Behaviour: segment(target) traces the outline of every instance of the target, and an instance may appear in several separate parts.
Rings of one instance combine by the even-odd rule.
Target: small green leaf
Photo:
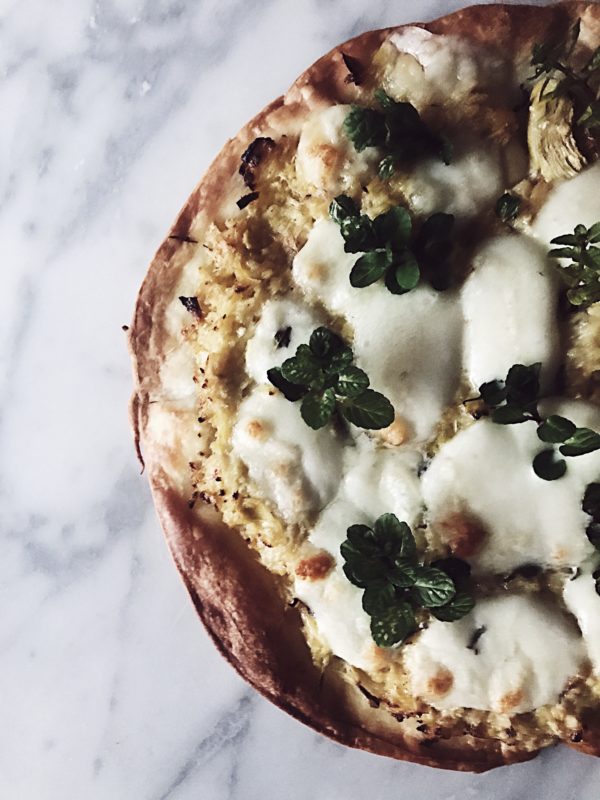
[[[387,180],[392,177],[396,169],[395,164],[395,160],[393,156],[386,156],[379,161],[378,170],[378,175],[381,180]]]
[[[498,424],[514,424],[521,423],[530,419],[530,418],[521,408],[510,405],[504,405],[493,409],[491,416],[492,421]]]
[[[409,242],[412,229],[412,222],[409,212],[403,207],[398,205],[392,207],[387,211],[376,218],[373,222],[380,246],[383,247],[390,245],[393,251],[401,249]]]
[[[578,239],[575,235],[571,234],[566,234],[554,238],[550,240],[551,245],[552,244],[568,245],[573,246],[578,245]]]
[[[345,133],[352,142],[357,152],[363,151],[366,147],[382,145],[386,138],[385,119],[382,113],[374,110],[357,106],[353,106],[343,122],[343,129]]]
[[[281,367],[281,373],[284,379],[293,384],[308,386],[312,383],[318,381],[322,374],[321,369],[317,360],[304,344],[299,347],[304,347],[307,349],[302,351],[298,348],[299,355],[294,356],[284,361]]]
[[[367,215],[361,215],[358,217],[350,217],[343,219],[340,225],[340,230],[345,243],[344,248],[345,252],[357,253],[370,251],[376,247],[377,241],[376,233],[371,220]]]
[[[521,204],[521,199],[517,196],[509,193],[505,193],[498,200],[495,208],[496,214],[502,222],[507,223],[515,219],[519,212]]]
[[[337,393],[346,397],[355,397],[363,393],[369,387],[369,379],[366,373],[362,370],[355,366],[351,366],[339,373],[335,388]]]
[[[329,363],[325,368],[326,372],[330,374],[337,375],[351,365],[353,360],[353,354],[351,349],[344,345],[340,349],[333,353],[329,359]]]
[[[372,284],[378,280],[383,276],[391,261],[391,254],[389,250],[385,249],[378,249],[364,254],[356,261],[350,273],[350,282],[353,287],[358,288],[363,288]]]
[[[488,406],[492,407],[500,405],[506,398],[507,391],[504,381],[498,380],[494,380],[482,384],[479,388],[479,392],[482,399]]]
[[[347,533],[347,539],[352,545],[356,549],[362,553],[368,555],[377,552],[377,546],[372,529],[365,525],[359,524],[348,526]]]
[[[533,469],[536,475],[540,478],[547,481],[552,481],[560,478],[565,474],[567,467],[565,460],[559,458],[553,448],[543,450],[536,455],[533,461]]]
[[[416,622],[412,608],[407,602],[398,602],[396,605],[384,613],[372,617],[370,626],[373,639],[376,644],[381,647],[390,647],[400,643],[416,630]]]
[[[393,585],[387,582],[382,582],[378,583],[374,583],[367,587],[364,592],[362,598],[362,606],[365,612],[371,616],[384,615],[393,607],[396,601],[396,593]]]
[[[511,367],[506,378],[506,383],[508,403],[525,409],[529,406],[536,403],[539,395],[539,376],[541,367],[541,363],[538,362],[527,366],[520,364],[516,364]]]
[[[431,612],[438,620],[446,622],[452,622],[460,619],[468,614],[473,608],[475,604],[474,598],[469,594],[465,592],[458,592],[452,600],[444,606],[432,608]]]
[[[417,262],[413,254],[410,251],[406,250],[399,256],[394,268],[394,277],[398,286],[406,292],[416,287],[420,278],[420,270]]]
[[[277,388],[284,396],[288,400],[294,402],[302,398],[308,390],[305,386],[294,384],[284,378],[280,368],[272,368],[267,371],[267,378],[271,384]]]
[[[537,430],[537,434],[540,440],[549,443],[558,443],[565,442],[569,437],[573,435],[576,429],[576,425],[564,417],[557,415],[551,415],[543,422],[539,426]]]
[[[314,330],[311,335],[309,341],[310,352],[319,359],[326,359],[330,357],[335,353],[346,347],[341,338],[328,328],[321,326]]]
[[[365,390],[359,397],[346,399],[341,406],[341,411],[346,420],[358,427],[369,429],[380,429],[388,427],[394,421],[394,410],[389,400],[379,393],[370,389]]]
[[[322,428],[331,418],[334,412],[336,403],[335,395],[332,389],[326,389],[321,395],[312,393],[307,394],[303,399],[301,405],[301,414],[303,419],[309,427],[315,430]]]
[[[404,522],[399,521],[397,517],[392,513],[388,513],[380,516],[376,521],[373,529],[375,538],[385,555],[392,557],[401,559],[412,558],[416,552],[416,545],[410,527]]]
[[[382,581],[386,580],[386,571],[385,566],[378,558],[350,561],[344,564],[343,569],[344,573],[350,582],[361,588],[366,588],[374,582]]]
[[[600,521],[600,483],[590,483],[586,488],[582,503],[582,508],[585,513],[591,515],[595,520]]]
[[[416,579],[411,591],[418,603],[427,608],[439,607],[445,605],[452,600],[456,593],[456,588],[451,578],[445,573],[438,569],[431,567],[420,567],[417,571]]]
[[[561,453],[566,456],[577,456],[590,453],[600,449],[600,434],[588,428],[576,428],[575,433],[559,448]]]
[[[586,527],[586,534],[588,539],[593,546],[596,550],[600,551],[600,522],[593,521]]]
[[[409,588],[414,585],[416,580],[418,567],[406,559],[397,559],[393,567],[389,569],[387,575],[389,580],[397,587],[403,589]]]
[[[329,209],[329,213],[332,220],[339,224],[341,224],[345,219],[357,217],[361,214],[357,205],[353,199],[345,195],[338,195],[331,203]]]
[[[548,255],[554,258],[575,258],[578,252],[577,248],[566,247],[549,250]]]

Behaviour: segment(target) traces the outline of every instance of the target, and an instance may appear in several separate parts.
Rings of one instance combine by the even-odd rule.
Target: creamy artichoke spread
[[[362,253],[345,251],[339,225],[324,212],[313,224],[292,263],[292,290],[265,303],[244,351],[249,389],[238,410],[231,438],[232,453],[244,463],[255,495],[267,501],[287,524],[304,533],[300,550],[328,555],[330,565],[317,575],[297,572],[293,592],[309,611],[321,646],[354,667],[373,673],[381,663],[382,649],[374,645],[360,589],[345,577],[340,549],[349,525],[370,524],[383,513],[393,513],[412,528],[422,551],[440,557],[452,549],[452,518],[475,520],[480,536],[453,551],[470,563],[474,578],[486,590],[475,594],[475,608],[457,622],[423,619],[414,635],[384,655],[403,668],[412,695],[443,711],[464,707],[502,713],[521,713],[555,702],[570,679],[587,672],[589,661],[600,677],[600,601],[592,575],[599,559],[585,532],[591,518],[581,507],[586,486],[600,479],[600,450],[569,459],[567,474],[557,480],[543,480],[532,470],[532,461],[542,448],[535,420],[501,426],[486,415],[468,415],[464,402],[478,397],[480,384],[504,378],[512,365],[541,362],[542,414],[564,416],[579,426],[600,431],[600,409],[565,387],[563,366],[569,337],[559,322],[560,283],[556,260],[548,257],[551,239],[600,220],[600,165],[584,167],[573,176],[554,180],[513,226],[488,225],[497,198],[514,187],[526,198],[537,178],[530,175],[526,146],[511,135],[503,141],[456,135],[451,163],[428,157],[397,177],[405,206],[417,220],[439,211],[454,214],[459,238],[474,227],[489,231],[468,256],[460,283],[440,292],[423,280],[405,294],[391,294],[381,280],[356,289],[347,277]],[[381,432],[351,427],[345,434],[332,424],[313,431],[301,418],[298,407],[273,389],[266,372],[290,358],[316,327],[334,322],[351,345],[356,365],[368,374],[372,388],[386,396],[396,410],[393,424]],[[458,110],[476,92],[502,97],[506,104],[519,97],[519,80],[499,57],[485,56],[457,37],[442,37],[411,27],[385,41],[378,56],[381,85],[393,100],[409,100],[420,112],[432,106]],[[374,175],[382,155],[375,146],[357,152],[343,130],[350,106],[337,105],[314,111],[301,128],[295,162],[296,176],[312,195],[327,200],[342,192],[357,197]],[[507,592],[502,577],[530,564],[555,581],[554,588]],[[363,196],[363,212],[375,216],[378,201],[372,192]]]

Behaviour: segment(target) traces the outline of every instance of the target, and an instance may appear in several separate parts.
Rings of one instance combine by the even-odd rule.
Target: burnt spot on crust
[[[515,712],[518,707],[523,701],[525,697],[523,689],[520,688],[515,690],[508,692],[500,698],[498,710],[502,713],[510,714]]]
[[[259,197],[259,192],[255,191],[251,191],[253,192],[248,193],[237,200],[236,204],[240,210],[242,210]]]
[[[296,574],[299,578],[314,581],[324,578],[331,570],[334,564],[332,556],[325,552],[321,553],[301,561],[296,568]]]
[[[363,82],[363,78],[364,72],[363,67],[360,61],[354,57],[342,52],[342,58],[349,74],[345,77],[345,83],[349,84],[351,83],[357,86]]]
[[[199,319],[202,317],[202,311],[198,300],[196,296],[191,297],[179,296],[179,300],[189,313]]]
[[[255,170],[264,157],[275,147],[275,143],[273,139],[269,137],[257,137],[247,148],[241,156],[241,164],[238,171],[247,187],[254,191],[256,180]]]

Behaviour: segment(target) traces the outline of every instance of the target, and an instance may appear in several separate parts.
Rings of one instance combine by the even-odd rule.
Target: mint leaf
[[[586,531],[587,538],[596,550],[600,551],[600,522],[594,521],[587,526]]]
[[[456,592],[455,586],[451,578],[445,573],[438,569],[431,567],[420,567],[417,572],[416,579],[411,591],[421,606],[428,608],[433,608],[445,605],[455,596]]]
[[[440,621],[451,622],[458,620],[465,616],[474,608],[475,602],[473,597],[469,594],[465,592],[458,592],[450,602],[442,606],[431,609],[431,613]]]
[[[542,479],[548,481],[559,479],[565,474],[567,466],[565,460],[559,458],[553,448],[549,448],[538,453],[533,460],[533,469],[536,475]]]
[[[479,388],[480,396],[486,404],[491,407],[500,405],[506,398],[507,392],[504,381],[498,380],[494,380],[482,384]]]
[[[517,424],[532,419],[521,408],[509,405],[496,407],[492,412],[491,417],[492,421],[498,424]]]
[[[389,400],[379,393],[370,389],[368,389],[357,397],[345,400],[341,405],[341,412],[347,420],[358,427],[369,429],[380,429],[388,427],[394,421],[394,410]]]
[[[590,483],[586,488],[582,503],[582,508],[584,512],[592,516],[596,520],[600,521],[600,483]]]
[[[335,388],[338,394],[347,397],[356,397],[363,393],[369,386],[369,379],[364,371],[354,366],[350,366],[338,374],[337,380]]]
[[[374,110],[353,105],[350,111],[346,117],[343,124],[343,130],[353,144],[357,152],[361,152],[367,147],[375,147],[384,144],[386,136],[385,121],[384,116],[379,112]]]
[[[319,359],[326,359],[336,353],[343,349],[348,350],[341,338],[328,328],[324,327],[319,327],[312,332],[309,341],[309,346],[311,353]]]
[[[362,288],[371,285],[383,276],[391,261],[391,254],[389,250],[385,249],[379,249],[366,253],[356,261],[350,273],[350,282],[353,287],[358,288]]]
[[[407,245],[410,239],[412,228],[412,221],[409,213],[406,208],[396,205],[377,217],[373,222],[377,237],[379,242],[382,247],[389,245],[393,250],[402,248]]]
[[[372,617],[370,627],[373,640],[379,647],[390,647],[400,643],[416,630],[416,622],[413,610],[407,602],[399,602],[384,612]]]
[[[348,217],[342,220],[340,227],[340,231],[345,242],[344,248],[345,252],[353,253],[370,251],[377,246],[377,238],[371,219],[365,215],[361,215],[357,217]]]
[[[506,378],[507,399],[509,404],[526,408],[530,406],[534,406],[538,399],[539,393],[539,377],[541,366],[540,362],[527,366],[520,364],[516,364],[511,367]]]
[[[521,204],[521,199],[517,196],[508,193],[504,193],[498,200],[495,207],[496,214],[501,221],[507,223],[515,219],[519,212]]]
[[[548,443],[559,443],[564,442],[572,436],[576,430],[576,425],[564,417],[557,415],[552,415],[539,425],[536,433],[541,440]]]
[[[388,513],[380,516],[376,521],[373,529],[374,537],[383,553],[388,556],[398,559],[405,559],[414,557],[416,553],[416,545],[410,527],[404,522],[399,521],[397,517],[392,513]]]
[[[332,201],[329,208],[329,212],[331,219],[339,225],[346,219],[360,216],[359,208],[353,199],[345,195],[339,195]]]
[[[413,254],[409,251],[405,251],[400,257],[395,266],[394,273],[394,278],[397,285],[406,293],[417,286],[420,278],[420,270],[417,262]]]
[[[309,386],[314,383],[318,383],[322,376],[322,371],[316,358],[310,351],[306,345],[301,345],[297,351],[297,355],[285,360],[281,366],[281,373],[284,379],[293,384]]]
[[[321,395],[310,393],[303,398],[301,405],[301,416],[308,426],[316,430],[321,428],[328,423],[332,416],[336,405],[335,395],[332,389],[326,389]]]
[[[396,599],[396,593],[393,585],[387,582],[374,583],[366,587],[362,599],[362,606],[366,613],[372,616],[383,615],[394,606]]]
[[[566,456],[577,456],[590,453],[600,449],[600,434],[588,428],[576,428],[575,432],[566,441],[559,449],[562,454]]]
[[[267,378],[271,384],[277,388],[284,396],[288,400],[293,402],[302,398],[307,393],[307,388],[304,386],[294,384],[284,378],[280,368],[272,368],[267,371]]]

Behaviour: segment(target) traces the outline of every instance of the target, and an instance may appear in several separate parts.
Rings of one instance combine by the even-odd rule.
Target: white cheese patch
[[[475,89],[487,89],[493,91],[495,98],[508,99],[514,94],[515,88],[507,61],[491,55],[488,47],[485,52],[466,40],[452,35],[437,35],[418,27],[407,27],[389,37],[389,41],[399,53],[396,59],[388,59],[393,65],[387,72],[384,85],[389,94],[398,100],[409,100],[419,108],[432,104],[456,104]]]
[[[267,302],[262,309],[261,316],[246,350],[246,371],[258,384],[267,382],[267,371],[273,367],[279,367],[287,359],[294,355],[299,344],[307,343],[313,330],[323,324],[323,316],[299,302],[289,299],[275,299]],[[279,346],[274,336],[280,331],[285,332],[290,327],[288,345]]]
[[[600,221],[600,163],[584,170],[575,177],[559,184],[550,192],[548,197],[535,218],[531,227],[533,235],[550,248],[550,240],[558,236],[572,233],[576,225],[581,224],[588,226]]]
[[[279,393],[260,385],[241,403],[232,436],[232,451],[246,464],[250,477],[264,496],[272,501],[284,519],[289,522],[303,521],[325,506],[335,495],[340,481],[342,462],[342,443],[330,427],[315,431],[308,427],[301,418],[299,405],[288,401]]]
[[[563,596],[567,608],[577,619],[595,673],[600,676],[600,598],[595,588],[595,580],[592,576],[591,568],[586,568],[581,574],[573,580],[567,580],[564,587]]]
[[[556,701],[570,676],[576,675],[586,654],[581,639],[575,626],[556,609],[544,605],[530,596],[505,596],[479,600],[472,612],[461,620],[451,623],[433,620],[415,642],[404,647],[404,662],[408,670],[414,694],[439,709],[472,708],[510,714],[521,713]],[[475,633],[484,629],[471,650],[467,646],[473,642]]]
[[[350,271],[358,256],[344,252],[344,244],[338,227],[333,221],[322,219],[315,224],[305,245],[294,259],[293,276],[310,301],[318,301],[331,311],[344,317],[354,330],[353,348],[357,364],[367,372],[372,388],[384,394],[410,426],[412,436],[421,441],[432,437],[444,409],[452,400],[460,381],[462,325],[460,306],[453,292],[438,293],[425,284],[401,296],[389,294],[382,281],[360,290],[351,286],[349,280]]]
[[[328,551],[336,560],[336,567],[323,579],[314,581],[296,578],[294,594],[311,609],[320,634],[333,653],[360,669],[372,666],[376,650],[370,632],[370,619],[361,606],[362,590],[349,582],[342,570],[343,562],[339,550],[349,526],[356,523],[371,524],[384,512],[395,513],[398,518],[413,526],[418,522],[422,507],[419,483],[416,472],[420,457],[415,451],[379,448],[364,435],[359,438],[357,446],[346,450],[343,479],[337,497],[322,513],[308,538],[316,547]]]
[[[351,109],[351,105],[335,105],[322,110],[313,112],[303,125],[296,156],[296,169],[299,177],[321,193],[331,196],[341,193],[355,194],[362,184],[368,182],[375,173],[380,154],[377,148],[369,147],[358,153],[343,129],[343,123]]]
[[[505,377],[510,367],[517,363],[528,365],[541,361],[543,382],[549,386],[556,370],[559,351],[559,336],[556,322],[557,300],[557,281],[544,250],[537,242],[521,235],[506,235],[497,237],[485,243],[475,255],[473,263],[474,270],[461,288],[461,299],[465,322],[464,359],[466,374],[475,388],[488,381]]]
[[[489,142],[483,148],[480,142],[467,146],[456,147],[451,163],[446,165],[440,158],[426,159],[416,164],[406,179],[406,192],[409,203],[414,213],[425,216],[437,211],[451,213],[459,217],[470,217],[480,212],[484,208],[492,205],[508,186],[514,184],[526,174],[526,161],[521,148],[513,146],[505,151]]]
[[[545,481],[536,476],[532,468],[533,457],[546,446],[537,437],[535,421],[502,426],[484,418],[443,444],[422,477],[422,489],[428,517],[434,526],[455,513],[465,512],[480,522],[487,534],[478,552],[469,559],[476,573],[505,573],[527,562],[556,567],[579,564],[594,551],[584,532],[590,518],[582,510],[581,503],[587,484],[597,479],[600,472],[600,452],[567,458],[567,473],[558,481]],[[580,426],[600,430],[600,410],[580,401],[547,402],[541,405],[543,415],[554,413],[567,417]]]

